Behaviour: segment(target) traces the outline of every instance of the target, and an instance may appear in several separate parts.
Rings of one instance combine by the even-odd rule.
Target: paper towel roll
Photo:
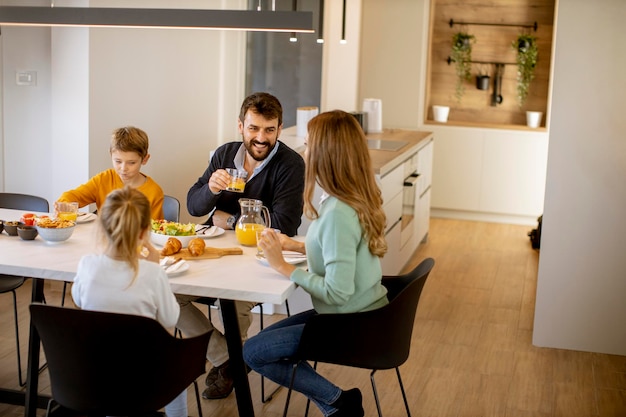
[[[299,137],[306,137],[307,133],[307,125],[309,121],[319,113],[318,107],[314,106],[310,106],[306,107],[297,107],[297,118],[296,122],[297,126],[297,131],[296,135]]]
[[[372,98],[365,98],[363,101],[363,111],[368,113],[368,130],[367,128],[368,133],[377,133],[383,131],[382,126],[382,102],[380,99]]]

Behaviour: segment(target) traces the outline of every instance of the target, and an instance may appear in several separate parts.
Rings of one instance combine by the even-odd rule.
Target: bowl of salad
[[[164,246],[169,237],[175,237],[179,240],[184,248],[186,247],[190,240],[196,237],[196,225],[192,223],[180,223],[163,220],[156,220],[152,219],[151,239],[152,243],[160,246]]]

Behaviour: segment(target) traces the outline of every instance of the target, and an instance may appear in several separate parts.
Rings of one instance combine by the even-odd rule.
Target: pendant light
[[[347,43],[345,34],[346,26],[346,4],[347,0],[343,0],[342,22],[342,33],[340,42],[341,44],[345,44]]]
[[[294,43],[298,41],[297,36],[295,32],[292,32],[289,41],[293,43]],[[295,12],[297,11],[297,0],[292,0],[292,11]]]
[[[317,43],[322,44],[324,43],[323,34],[324,12],[324,0],[319,0],[319,7],[318,26],[318,30]]]
[[[133,8],[52,7],[18,6],[0,6],[0,25],[23,26],[49,26],[108,27],[149,28],[174,28],[230,30],[314,33],[312,12],[282,11],[231,10],[195,9],[167,9]]]

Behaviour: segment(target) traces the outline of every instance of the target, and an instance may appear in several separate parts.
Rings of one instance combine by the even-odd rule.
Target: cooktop
[[[404,147],[409,142],[403,141],[395,141],[376,139],[368,139],[368,148],[375,150],[396,151]]]

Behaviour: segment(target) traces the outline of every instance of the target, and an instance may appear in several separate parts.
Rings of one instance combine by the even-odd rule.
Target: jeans
[[[168,404],[164,407],[165,411],[167,417],[188,417],[187,402],[187,391],[186,389]]]
[[[294,362],[293,357],[297,350],[305,323],[311,315],[316,314],[313,309],[282,320],[266,328],[245,342],[243,348],[243,357],[247,364],[255,371],[282,386],[289,387]],[[326,417],[338,410],[330,405],[340,397],[342,390],[332,383],[317,373],[307,361],[299,361],[293,389],[303,394],[316,404]]]

